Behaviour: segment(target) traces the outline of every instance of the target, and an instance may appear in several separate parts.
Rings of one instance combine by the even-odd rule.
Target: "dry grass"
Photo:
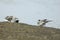
[[[0,25],[0,40],[60,40],[60,29],[51,28],[43,27],[39,27],[31,25],[20,23],[13,23],[1,22]]]

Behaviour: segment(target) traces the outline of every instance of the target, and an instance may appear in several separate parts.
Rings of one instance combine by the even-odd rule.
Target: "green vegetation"
[[[60,29],[52,28],[45,27],[39,26],[41,27],[38,26],[30,25],[22,23],[12,23],[8,22],[10,23],[6,22],[0,22],[0,40],[60,40]]]

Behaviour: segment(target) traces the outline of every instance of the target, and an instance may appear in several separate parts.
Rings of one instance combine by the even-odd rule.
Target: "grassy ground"
[[[60,29],[51,28],[45,27],[40,27],[26,24],[20,23],[10,23],[4,22],[0,22],[0,40],[60,40]]]

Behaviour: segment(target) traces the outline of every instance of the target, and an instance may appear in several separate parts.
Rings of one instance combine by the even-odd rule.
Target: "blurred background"
[[[32,25],[37,25],[37,23],[38,19],[42,19],[40,20],[45,19],[52,20],[52,22],[46,24],[46,26],[51,27],[60,28],[60,17],[59,19],[60,15],[60,0],[0,0],[0,21],[4,21],[6,19],[3,19],[7,16],[14,16],[18,18],[19,18],[20,22],[25,23]]]

